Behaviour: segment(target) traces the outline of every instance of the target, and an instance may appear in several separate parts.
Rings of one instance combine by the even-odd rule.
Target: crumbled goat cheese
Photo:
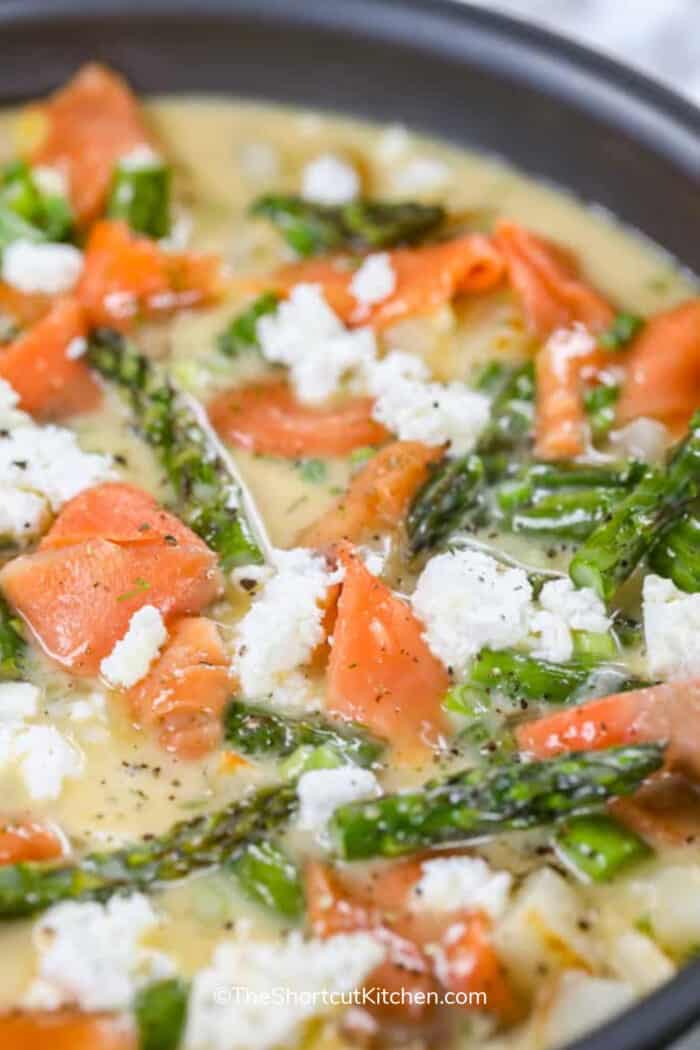
[[[482,857],[458,856],[424,861],[421,866],[421,877],[412,890],[411,907],[415,910],[444,911],[475,910],[486,912],[492,918],[498,918],[504,913],[512,885],[512,876],[504,871],[494,872]]]
[[[269,1050],[274,1047],[295,1045],[310,1018],[332,1010],[343,994],[352,992],[383,959],[386,950],[368,933],[341,934],[324,940],[305,941],[295,931],[282,941],[269,942],[240,939],[219,944],[209,967],[198,972],[193,979],[184,1041],[189,1050]]]
[[[66,348],[66,357],[70,360],[76,360],[85,354],[88,347],[87,340],[83,337],[76,337],[71,340]]]
[[[258,322],[256,330],[262,353],[268,361],[285,365],[289,368],[291,381],[300,400],[311,403],[323,401],[336,392],[348,374],[373,361],[376,351],[375,339],[371,330],[364,328],[347,331],[326,301],[320,288],[316,285],[300,284],[293,288],[288,299],[281,303],[274,314],[262,317]]]
[[[420,360],[402,352],[394,352],[370,370],[368,380],[370,391],[376,398],[372,416],[403,440],[414,440],[430,445],[441,445],[449,443],[449,455],[460,456],[472,450],[490,417],[490,403],[488,398],[459,382],[445,384],[427,381],[427,370]],[[408,365],[412,359],[420,368],[414,364]]]
[[[396,168],[392,175],[393,188],[398,192],[407,193],[419,193],[432,191],[444,188],[450,176],[450,169],[444,162],[434,158],[416,157],[406,163]]]
[[[128,1009],[138,988],[150,980],[172,974],[173,968],[168,956],[143,946],[142,940],[157,927],[159,921],[148,899],[139,893],[128,896],[113,896],[107,903],[66,901],[50,908],[34,926],[34,937],[38,955],[37,974],[24,999],[25,1007],[55,1009],[65,1003],[75,1004],[85,1011]]]
[[[484,553],[463,548],[430,558],[420,577],[411,600],[414,610],[425,626],[425,638],[432,652],[457,674],[463,673],[471,659],[485,646],[500,649],[516,645],[526,639],[531,608],[532,588],[523,569],[505,567]]]
[[[0,723],[0,768],[10,771],[16,769],[21,777],[27,792],[33,800],[46,800],[59,798],[64,779],[79,777],[83,769],[83,757],[78,748],[53,726],[39,725],[27,725],[18,719]]]
[[[128,688],[134,685],[144,677],[167,639],[168,635],[160,610],[151,605],[145,605],[132,615],[126,634],[115,645],[111,653],[101,661],[100,672],[108,683],[117,688]]]
[[[334,154],[329,153],[321,155],[305,166],[302,172],[302,182],[301,193],[305,200],[322,205],[336,206],[348,203],[358,196],[361,188],[358,173],[352,165]]]
[[[350,290],[359,304],[369,306],[383,301],[393,293],[396,287],[396,274],[392,266],[389,254],[384,252],[369,255],[355,272],[350,283]]]
[[[268,582],[274,574],[275,570],[271,566],[265,565],[251,564],[236,567],[231,572],[231,580],[233,584],[239,587],[247,593],[256,593],[260,586]]]
[[[68,177],[64,171],[56,167],[45,165],[39,165],[32,168],[31,174],[34,181],[41,193],[51,196],[68,197],[69,191]]]
[[[12,242],[4,249],[2,260],[2,277],[11,286],[25,293],[44,293],[50,295],[56,295],[69,292],[77,282],[83,266],[83,254],[72,245],[55,243],[36,243],[19,239]]]
[[[127,171],[137,171],[161,166],[163,162],[161,155],[149,145],[144,143],[136,146],[119,158],[119,167]]]
[[[0,723],[21,720],[36,715],[41,694],[40,689],[35,685],[24,682],[9,682],[0,684]]]
[[[556,329],[549,338],[546,348],[552,362],[555,372],[559,378],[565,379],[569,368],[570,359],[589,355],[596,348],[596,341],[586,327],[582,323],[576,322],[569,328]]]
[[[532,616],[530,623],[532,633],[539,636],[532,655],[555,662],[562,662],[570,659],[574,650],[572,631],[584,631],[592,633],[606,633],[612,624],[607,615],[604,603],[591,588],[575,588],[568,576],[545,583],[539,595],[541,610]]]
[[[235,667],[244,695],[250,697],[275,696],[276,689],[284,686],[286,678],[308,662],[315,648],[324,640],[323,605],[329,587],[342,579],[342,571],[328,572],[324,559],[308,550],[299,548],[285,551],[276,550],[273,558],[277,572],[262,585],[249,610],[240,622],[237,630]]]
[[[656,420],[644,417],[639,417],[625,426],[609,433],[610,441],[624,456],[657,465],[663,461],[670,439],[669,431],[662,423]]]
[[[9,383],[0,377],[0,429],[5,430],[10,430],[19,425],[32,422],[29,415],[18,408],[20,399],[19,395]]]
[[[393,164],[405,153],[410,143],[410,136],[404,125],[394,124],[387,127],[382,133],[375,147],[375,153],[379,161],[383,164]]]
[[[381,793],[376,776],[371,771],[357,767],[348,765],[330,769],[311,770],[302,774],[298,782],[299,813],[298,825],[301,829],[322,833],[334,810],[348,802],[375,797]]]
[[[111,457],[95,453],[86,453],[80,448],[75,435],[69,430],[53,425],[40,426],[19,423],[0,441],[0,484],[44,494],[54,511],[80,492],[112,477],[112,464]]]
[[[647,575],[643,585],[643,609],[644,631],[649,673],[655,677],[692,678],[700,675],[700,593],[686,593],[678,589],[672,581],[655,575]]]
[[[49,523],[49,510],[46,500],[38,494],[0,483],[0,538],[21,544],[41,534]]]

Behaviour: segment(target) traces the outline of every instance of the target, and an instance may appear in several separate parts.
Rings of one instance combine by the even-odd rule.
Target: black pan
[[[428,133],[503,156],[526,171],[559,184],[604,207],[660,243],[688,267],[700,273],[700,111],[634,71],[543,31],[498,14],[439,0],[0,0],[0,103],[36,97],[59,85],[86,59],[101,59],[119,68],[143,92],[218,92],[336,110],[380,120],[400,121]],[[570,1050],[661,1050],[700,1019],[700,961],[629,1012],[573,1046]]]

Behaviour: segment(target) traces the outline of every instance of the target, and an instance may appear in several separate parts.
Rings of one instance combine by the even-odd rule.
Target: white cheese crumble
[[[0,377],[0,429],[5,430],[9,430],[21,424],[28,423],[31,421],[29,415],[18,408],[20,400],[19,395],[9,383]]]
[[[51,295],[63,294],[72,290],[80,275],[83,265],[83,254],[72,245],[55,243],[36,243],[21,239],[12,242],[4,249],[2,260],[2,277],[11,286],[25,293],[43,293]]]
[[[0,483],[0,539],[21,544],[40,535],[49,523],[49,508],[45,499],[36,493]]]
[[[444,384],[428,381],[428,372],[422,361],[414,356],[399,352],[392,352],[370,370],[368,385],[376,399],[373,409],[373,418],[384,425],[401,439],[419,441],[428,445],[449,445],[449,455],[460,456],[472,450],[490,417],[490,403],[488,398],[459,382]]]
[[[375,797],[381,793],[377,779],[371,771],[357,767],[348,765],[330,769],[311,770],[302,774],[298,782],[299,813],[298,824],[300,829],[322,834],[333,812],[340,806],[348,802]]]
[[[167,640],[168,634],[160,611],[152,605],[145,605],[132,615],[126,634],[115,645],[111,653],[101,661],[100,671],[107,683],[116,688],[129,688],[145,677],[151,665]]]
[[[351,202],[360,194],[360,180],[357,171],[351,164],[334,154],[327,153],[319,156],[305,166],[302,172],[301,194],[305,200],[325,206],[337,206]]]
[[[8,682],[0,684],[0,723],[11,721],[21,720],[36,715],[41,694],[40,689],[32,684],[24,682]]]
[[[78,748],[53,726],[39,725],[28,725],[18,719],[0,723],[0,768],[5,772],[18,771],[28,795],[35,800],[50,800],[58,798],[61,793],[64,779],[80,777],[83,769],[83,756]]]
[[[350,283],[350,290],[359,304],[370,306],[383,301],[393,293],[396,287],[396,274],[392,266],[389,254],[385,252],[370,254],[355,272]]]
[[[33,167],[31,172],[32,178],[40,192],[49,196],[68,197],[69,191],[69,187],[68,178],[66,172],[58,168],[47,165],[38,165]]]
[[[362,328],[348,332],[327,303],[319,286],[299,283],[292,290],[288,299],[281,303],[274,314],[262,317],[257,324],[256,330],[262,353],[268,361],[285,365],[289,368],[291,381],[300,400],[311,403],[323,401],[336,392],[348,374],[373,361],[376,351],[374,336],[370,329]]]
[[[506,871],[493,871],[481,857],[457,856],[424,861],[421,866],[421,877],[412,890],[411,907],[415,910],[440,911],[481,911],[496,919],[504,913],[512,885],[512,876]]]
[[[672,581],[655,575],[647,575],[643,585],[643,610],[644,632],[649,672],[655,677],[683,679],[700,676],[700,592],[691,594],[679,590]]]
[[[550,661],[561,662],[571,659],[574,649],[572,631],[583,631],[593,633],[607,633],[612,623],[607,615],[604,603],[591,588],[575,588],[568,576],[545,583],[539,595],[541,610],[532,616],[530,623],[532,633],[539,636],[533,655]]]
[[[392,175],[392,186],[398,192],[410,194],[428,192],[443,189],[450,178],[450,169],[444,162],[435,158],[416,157],[396,168]]]
[[[424,636],[432,652],[457,674],[463,673],[471,660],[485,646],[500,650],[518,644],[527,638],[532,595],[532,589],[526,574],[522,569],[503,566],[487,555],[478,551],[465,549],[451,551],[432,558],[422,572],[411,600],[415,612],[426,628]]]
[[[282,941],[268,942],[249,940],[226,941],[217,946],[210,966],[198,972],[193,978],[184,1043],[191,1050],[270,1050],[274,1047],[295,1045],[303,1034],[305,1021],[334,1009],[342,994],[353,991],[383,959],[386,950],[368,933],[341,934],[324,940],[305,940],[295,931]]]
[[[29,1008],[55,1009],[66,1003],[74,1004],[87,1011],[128,1009],[138,988],[149,980],[171,974],[174,966],[166,955],[143,946],[142,940],[157,927],[159,921],[148,899],[139,893],[124,897],[115,895],[107,903],[66,901],[50,908],[34,926],[34,939],[38,954],[37,975],[28,989],[23,1005]]]
[[[44,494],[54,511],[80,492],[113,477],[111,456],[84,452],[80,447],[74,433],[67,429],[53,425],[39,426],[28,423],[18,425],[0,440],[0,484]]]
[[[144,143],[134,147],[128,152],[119,157],[118,166],[124,170],[129,171],[138,171],[163,166],[163,160],[160,154],[149,145]]]
[[[66,357],[70,360],[76,360],[83,356],[87,351],[88,346],[87,341],[84,337],[74,337],[69,343],[66,348]]]
[[[323,558],[305,549],[300,548],[289,550],[274,550],[273,557],[276,573],[262,585],[249,610],[239,623],[237,628],[234,670],[239,679],[244,696],[251,697],[275,696],[277,690],[285,687],[285,681],[308,662],[315,648],[324,640],[323,605],[329,586],[342,580],[342,571],[329,572]]]
[[[669,431],[662,423],[656,420],[644,417],[640,417],[623,427],[613,431],[609,434],[610,442],[625,456],[652,464],[657,464],[663,461],[670,439]]]
[[[562,380],[566,379],[571,359],[590,354],[596,348],[596,341],[586,327],[581,322],[576,322],[569,328],[563,328],[555,330],[547,341],[545,348],[551,360],[556,376]]]

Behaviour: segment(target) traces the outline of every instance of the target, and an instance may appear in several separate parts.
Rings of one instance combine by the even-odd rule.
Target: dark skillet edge
[[[35,96],[55,86],[80,61],[95,57],[113,64],[146,90],[212,90],[263,99],[276,99],[384,120],[400,119],[425,132],[504,157],[521,170],[572,190],[584,199],[598,202],[669,249],[685,266],[700,273],[700,141],[700,110],[659,83],[579,44],[506,15],[445,0],[178,0],[175,16],[172,0],[92,0],[90,12],[80,0],[1,0],[0,13],[0,104]],[[414,94],[408,114],[397,104],[403,77],[399,62],[385,64],[386,82],[381,98],[353,92],[352,76],[344,76],[336,94],[321,91],[320,86],[284,77],[271,61],[266,67],[270,88],[261,88],[260,65],[252,52],[238,68],[222,61],[193,69],[173,68],[171,47],[187,51],[208,27],[215,45],[224,46],[218,33],[242,29],[253,41],[261,33],[291,51],[289,34],[308,33],[313,40],[333,41],[340,74],[349,39],[374,51],[403,49],[409,57],[460,68],[473,87],[486,79],[486,95],[498,88],[510,99],[515,88],[525,91],[535,117],[524,136],[516,118],[512,133],[518,147],[510,150],[503,136],[491,135],[485,113],[467,129],[447,113],[436,114],[423,80],[405,81]],[[700,1019],[700,959],[635,1006],[570,1046],[567,1050],[662,1050]],[[603,142],[592,163],[602,167],[600,185],[575,166],[583,154],[575,142],[551,141],[538,157],[537,147],[548,142],[538,123],[552,119],[551,128],[576,138],[568,124],[579,122],[590,143]],[[616,170],[615,160],[633,173],[635,159],[644,160],[643,176],[625,185],[624,173]],[[666,197],[658,197],[656,179],[666,180]],[[529,153],[523,142],[530,133],[537,139]],[[22,49],[32,40],[32,63]],[[256,87],[246,92],[246,76]],[[663,214],[649,218],[655,207]],[[400,84],[392,91],[391,78]]]

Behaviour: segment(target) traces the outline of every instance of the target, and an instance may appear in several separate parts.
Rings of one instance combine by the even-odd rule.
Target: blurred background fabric
[[[542,25],[561,34],[569,36],[600,51],[606,52],[656,78],[700,104],[700,0],[470,0],[476,5],[501,11]]]

